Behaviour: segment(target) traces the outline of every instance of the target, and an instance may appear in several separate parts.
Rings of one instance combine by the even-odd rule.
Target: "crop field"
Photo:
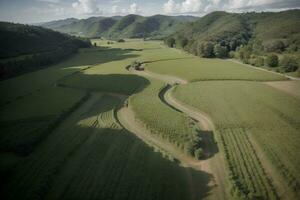
[[[193,187],[201,188],[195,192],[198,197],[205,196],[207,189],[201,185],[205,185],[205,179],[210,177],[203,173],[197,172],[191,169],[181,167],[174,163],[162,157],[162,155],[143,143],[118,125],[114,117],[113,110],[120,104],[120,100],[115,97],[104,95],[93,94],[91,98],[79,109],[70,116],[63,125],[54,131],[36,153],[32,154],[18,171],[13,180],[5,187],[8,197],[12,199],[20,197],[23,199],[32,199],[36,197],[46,199],[72,199],[76,198],[93,199],[155,199],[159,197],[161,199],[190,199],[189,190]],[[199,185],[192,185],[199,183],[199,179],[202,180]],[[15,188],[19,191],[14,194]],[[191,183],[191,188],[186,186]],[[192,178],[188,179],[188,173]]]
[[[136,114],[136,120],[141,122],[154,134],[160,134],[159,136],[173,144],[181,150],[193,155],[193,152],[189,152],[189,145],[191,145],[201,138],[200,137],[196,130],[197,130],[197,127],[193,121],[193,120],[188,118],[181,113],[170,108],[163,104],[159,98],[158,94],[165,85],[163,82],[154,79],[150,79],[151,83],[148,87],[138,94],[133,96],[129,100],[129,106]],[[194,144],[197,146],[198,144]]]
[[[220,59],[201,59],[176,49],[167,48],[161,41],[147,41],[130,39],[123,43],[96,39],[91,41],[101,46],[88,49],[81,49],[78,53],[62,62],[44,69],[9,79],[0,82],[0,90],[2,94],[0,101],[0,158],[1,192],[6,199],[156,199],[216,199],[246,198],[278,199],[284,192],[278,190],[276,183],[269,174],[269,170],[261,160],[261,154],[265,155],[278,173],[287,183],[291,192],[299,191],[300,178],[299,145],[300,103],[297,96],[269,86],[261,81],[283,81],[286,77],[246,67],[240,64]],[[151,133],[150,135],[179,150],[180,155],[191,160],[192,166],[175,159],[170,159],[169,154],[137,137],[135,133],[128,131],[118,118],[119,109],[125,107],[134,113],[134,121]],[[165,92],[172,88],[171,96],[186,105],[204,112],[211,118],[215,126],[214,132],[201,130],[198,122],[187,113],[169,104],[164,97]],[[216,157],[226,160],[228,172],[214,171],[210,160]],[[216,146],[211,155],[199,160],[194,158],[198,148]],[[139,61],[145,64],[146,70],[140,74],[126,68],[134,61]],[[189,81],[177,86],[168,85],[164,75],[170,75],[168,79],[178,77]],[[222,187],[226,194],[215,194],[218,187]],[[160,76],[146,76],[149,72],[160,74]],[[230,184],[224,181],[224,177],[230,178]],[[210,136],[214,139],[210,144],[207,140]]]
[[[216,126],[217,136],[220,137],[228,163],[231,174],[230,175],[234,183],[242,194],[238,195],[252,195],[256,193],[269,198],[271,193],[271,186],[267,184],[269,182],[262,166],[257,159],[257,153],[250,141],[253,139],[259,143],[268,158],[286,180],[290,188],[295,192],[299,191],[300,171],[300,164],[298,159],[300,146],[299,145],[299,130],[300,103],[298,99],[292,96],[286,95],[280,91],[258,82],[225,81],[210,81],[208,82],[200,82],[179,86],[174,92],[174,96],[181,101],[198,109],[208,114],[211,118]],[[255,176],[263,178],[250,179]],[[264,184],[260,185],[259,180]],[[253,184],[259,184],[254,187]]]
[[[168,61],[149,63],[146,68],[157,73],[174,75],[185,79],[191,81],[219,80],[254,80],[261,81],[282,80],[286,79],[282,76],[258,70],[247,68],[237,63],[216,59],[209,59],[193,57],[177,59],[168,60]],[[179,57],[183,54],[177,50],[178,51],[174,51]]]

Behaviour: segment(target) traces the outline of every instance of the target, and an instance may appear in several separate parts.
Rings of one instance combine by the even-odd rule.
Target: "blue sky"
[[[200,16],[216,10],[222,10],[230,12],[261,11],[276,11],[290,9],[300,8],[300,0],[148,0],[150,1],[144,0],[0,0],[0,21],[7,21],[25,23],[35,23],[67,18],[71,17],[80,18],[87,18],[93,16],[110,16],[117,15],[138,14],[147,16],[156,14],[177,15],[193,15]]]

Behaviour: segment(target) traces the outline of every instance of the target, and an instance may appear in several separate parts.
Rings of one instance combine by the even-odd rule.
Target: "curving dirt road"
[[[191,118],[195,119],[197,121],[202,132],[202,138],[205,146],[204,150],[208,158],[204,160],[199,161],[186,155],[178,150],[171,144],[154,135],[140,122],[136,121],[133,113],[130,108],[123,108],[118,111],[118,119],[123,126],[145,142],[154,146],[169,154],[180,162],[184,166],[186,166],[212,174],[213,178],[209,184],[213,189],[207,199],[228,199],[225,183],[225,164],[224,159],[218,148],[213,136],[214,126],[209,117],[204,113],[194,108],[179,101],[172,96],[172,91],[178,84],[187,84],[189,81],[172,76],[153,73],[146,70],[142,71],[130,70],[129,71],[140,76],[149,77],[161,80],[174,86],[166,87],[164,92],[159,94],[163,103],[175,110],[184,113]]]

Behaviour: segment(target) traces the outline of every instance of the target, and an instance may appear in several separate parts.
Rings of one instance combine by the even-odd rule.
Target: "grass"
[[[171,108],[166,106],[159,98],[158,94],[163,87],[164,89],[165,83],[154,79],[149,79],[151,84],[141,92],[131,97],[130,98],[128,104],[129,106],[135,113],[136,120],[140,122],[146,126],[153,134],[157,134],[162,138],[173,144],[181,150],[187,153],[194,153],[188,151],[189,145],[193,144],[193,141],[200,139],[196,131],[197,127],[191,118],[189,119],[181,113]]]
[[[264,175],[264,169],[259,165],[255,149],[251,146],[250,137],[258,142],[272,163],[286,180],[294,192],[298,190],[300,178],[299,157],[299,130],[300,103],[297,98],[288,95],[259,82],[225,81],[210,81],[208,82],[198,82],[180,86],[174,91],[174,95],[183,102],[207,113],[212,119],[215,124],[217,133],[224,148],[230,171],[236,187],[239,188],[243,195],[248,195],[253,194],[253,190],[267,199],[271,193],[269,189],[273,186],[256,186],[263,192],[257,192],[251,184],[258,184],[260,179],[256,178],[251,181],[248,177],[255,176],[262,177],[263,182],[267,182],[267,176]],[[257,169],[257,172],[252,172],[246,169],[252,165],[251,170]],[[243,158],[245,156],[249,157]]]
[[[190,188],[197,187],[196,198],[204,197],[209,189],[205,185],[209,181],[210,176],[204,173],[195,171],[191,169],[178,166],[177,164],[166,159],[160,154],[136,138],[130,133],[120,127],[116,122],[114,118],[113,111],[121,102],[118,98],[110,96],[103,96],[95,94],[80,108],[67,119],[64,124],[54,131],[39,149],[27,159],[22,166],[16,169],[17,171],[12,179],[6,184],[4,191],[8,199],[20,198],[25,199],[41,198],[46,199],[155,199],[191,199]],[[191,179],[187,178],[190,173]]]
[[[81,101],[86,97],[86,92],[64,88],[51,88],[46,91],[37,92],[18,101],[16,101],[6,106],[0,110],[0,128],[1,132],[0,137],[0,150],[8,152],[12,151],[23,155],[31,152],[37,144],[43,140],[50,133],[52,129],[66,117],[66,115],[76,108]]]
[[[174,75],[190,81],[220,80],[253,80],[262,81],[281,80],[285,80],[286,78],[280,75],[274,74],[259,70],[248,68],[238,63],[231,62],[218,59],[209,59],[193,57],[192,58],[178,59],[170,60],[161,62],[157,62],[151,63],[146,66],[149,70],[157,73]],[[177,58],[181,56],[179,50]]]
[[[181,77],[190,81],[224,79],[257,80],[279,80],[286,79],[281,76],[253,69],[234,63],[216,59],[210,60],[197,58],[175,49],[166,48],[158,41],[129,40],[124,43],[107,44],[106,40],[93,40],[104,46],[91,49],[83,49],[77,54],[63,62],[45,69],[0,82],[1,97],[0,102],[0,146],[1,176],[5,174],[1,192],[6,194],[7,199],[21,198],[26,199],[109,199],[182,199],[201,198],[207,196],[210,190],[208,183],[212,177],[203,172],[181,167],[177,164],[168,160],[118,125],[113,114],[116,107],[123,103],[116,97],[98,94],[103,92],[130,95],[128,102],[130,108],[135,112],[136,120],[143,123],[150,131],[183,150],[197,137],[195,123],[184,115],[165,105],[159,98],[159,93],[166,84],[160,81],[131,74],[124,68],[134,60],[147,61],[146,68],[157,73],[168,74]],[[262,166],[257,158],[256,150],[251,142],[253,138],[261,145],[271,161],[276,164],[293,189],[299,180],[299,163],[296,158],[299,141],[298,135],[299,129],[299,101],[265,85],[256,82],[222,81],[209,81],[180,86],[175,92],[177,98],[210,114],[217,126],[219,135],[225,136],[219,140],[230,154],[226,154],[230,160],[232,178],[238,176],[240,179],[231,179],[239,196],[246,195],[269,197],[276,195]],[[33,146],[23,157],[18,154]],[[244,178],[254,175],[257,182]],[[87,100],[87,92],[92,92],[92,96]],[[247,159],[241,165],[243,153]],[[253,171],[244,170],[249,165]]]

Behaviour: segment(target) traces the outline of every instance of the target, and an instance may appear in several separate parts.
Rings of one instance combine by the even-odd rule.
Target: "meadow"
[[[235,185],[243,193],[239,196],[258,194],[270,199],[270,189],[271,185],[267,186],[269,182],[265,171],[258,158],[258,154],[262,154],[258,149],[253,147],[253,143],[257,142],[272,164],[277,167],[277,171],[284,177],[290,188],[297,193],[299,189],[300,174],[299,161],[299,131],[300,102],[297,98],[287,95],[278,90],[259,82],[235,81],[210,81],[208,82],[197,82],[177,87],[174,91],[174,96],[181,101],[206,113],[210,116],[216,127],[217,136],[224,149],[225,155],[227,159],[231,178]],[[258,185],[260,180],[266,185]]]
[[[185,58],[177,59],[172,59],[165,61],[159,62],[155,62],[147,64],[147,69],[156,73],[174,75],[190,81],[192,82],[196,81],[217,80],[239,80],[262,81],[268,81],[285,80],[284,76],[274,74],[267,72],[244,67],[240,64],[229,61],[225,61],[220,59],[209,59],[194,57],[189,57]],[[173,50],[174,54],[178,54],[178,58],[182,53],[178,50]]]
[[[297,190],[299,179],[299,164],[297,160],[299,139],[297,134],[299,130],[299,103],[298,99],[258,81],[286,80],[283,76],[245,67],[240,64],[218,59],[209,60],[196,57],[175,49],[168,48],[160,41],[127,40],[122,43],[96,39],[91,41],[99,46],[89,49],[81,49],[79,53],[56,65],[0,82],[0,90],[3,96],[0,101],[0,152],[1,191],[7,199],[155,199],[210,199],[215,191],[212,185],[216,175],[207,169],[205,160],[192,160],[199,166],[197,170],[188,166],[182,167],[179,161],[171,160],[138,138],[120,124],[116,114],[119,108],[125,106],[134,112],[135,120],[163,142],[171,144],[192,159],[195,150],[202,147],[202,132],[197,122],[186,115],[167,104],[160,95],[166,88],[166,81],[134,73],[125,68],[135,60],[146,63],[146,70],[164,75],[177,76],[190,82],[176,87],[172,95],[177,99],[208,114],[216,126],[213,134],[220,149],[214,153],[225,157],[228,172],[221,174],[231,180],[229,184],[225,183],[215,187],[226,187],[225,191],[230,190],[232,195],[239,198],[252,199],[258,197],[265,199],[278,198],[279,194],[277,187],[270,178],[261,159],[260,154],[267,155],[272,165],[277,166],[280,176],[285,177],[291,189]]]
[[[148,146],[138,139],[132,134],[121,128],[114,117],[114,110],[121,102],[119,98],[107,95],[93,94],[89,100],[69,117],[59,128],[55,130],[43,144],[38,148],[36,152],[29,156],[20,168],[16,168],[17,172],[12,180],[4,187],[4,191],[9,199],[21,198],[26,199],[110,199],[190,199],[190,190],[192,187],[201,188],[195,192],[197,197],[205,196],[209,189],[205,186],[210,176],[204,173],[198,172],[192,169],[180,167],[175,163],[163,158],[159,152],[155,152]],[[188,173],[192,178],[188,179]],[[191,184],[191,188],[186,186]]]

